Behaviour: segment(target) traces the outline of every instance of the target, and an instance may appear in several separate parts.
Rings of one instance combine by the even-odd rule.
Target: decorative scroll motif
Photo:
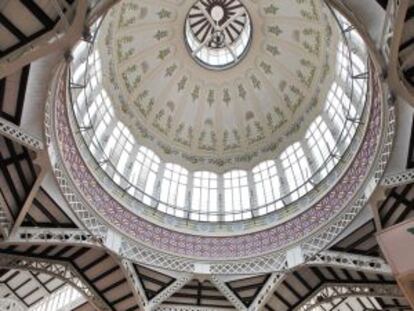
[[[180,1],[175,7],[159,0],[143,2],[124,2],[103,20],[94,50],[99,53],[102,69],[106,74],[102,76],[104,88],[111,99],[116,117],[125,124],[139,143],[150,148],[166,161],[179,164],[193,171],[209,169],[221,173],[235,167],[247,169],[280,153],[292,142],[303,137],[308,127],[323,108],[325,98],[332,83],[340,32],[332,15],[321,0],[306,1],[279,0],[269,5],[271,1],[192,1],[200,10],[190,10],[190,21],[186,23],[184,13],[188,12],[190,1]],[[204,42],[209,25],[215,24],[214,15],[222,23],[220,8],[214,11],[214,7],[224,7],[224,11],[233,11],[230,25],[222,24],[229,30],[223,33],[232,41],[236,40],[234,52],[225,57],[212,56],[209,63],[197,50],[198,42]],[[183,25],[189,26],[186,32],[189,52],[200,56],[195,58],[199,63],[208,64],[214,69],[222,58],[231,62],[223,65],[233,65],[236,57],[239,61],[246,55],[239,67],[233,67],[230,75],[221,76],[205,74],[205,69],[194,66],[193,61],[183,46]],[[248,52],[250,22],[247,11],[251,13],[257,46]],[[221,47],[222,37],[219,30],[213,43]],[[164,91],[160,92],[158,85],[166,85]],[[301,22],[291,24],[289,17]],[[233,32],[241,32],[239,41]],[[205,24],[205,19],[210,20],[210,24]],[[190,46],[190,41],[195,41],[194,46]],[[193,31],[196,36],[190,40]],[[209,47],[209,51],[218,52]],[[254,104],[260,102],[260,107]]]
[[[381,185],[387,187],[397,187],[403,185],[409,184],[414,182],[414,169],[410,169],[405,171],[396,173],[392,173],[385,176],[381,182]]]
[[[244,304],[235,294],[225,283],[225,282],[221,280],[219,276],[215,275],[210,276],[210,281],[215,285],[217,289],[219,289],[221,293],[225,296],[230,303],[232,303],[235,308],[239,311],[246,311],[248,310]]]
[[[381,258],[360,255],[356,255],[348,253],[337,252],[331,251],[325,251],[315,255],[312,253],[312,258],[306,262],[306,265],[312,266],[319,265],[337,267],[341,267],[341,268],[374,273],[391,275],[392,273],[390,266]]]
[[[13,269],[20,269],[30,271],[35,271],[45,273],[63,280],[77,289],[95,306],[100,310],[105,311],[110,311],[113,309],[106,304],[106,303],[95,290],[94,288],[90,286],[76,270],[70,262],[52,260],[48,260],[40,258],[21,256],[5,254],[1,254],[0,259],[0,266],[4,268]]]
[[[42,141],[36,138],[25,132],[17,126],[10,122],[1,118],[0,119],[0,134],[1,134],[23,145],[32,150],[36,150],[36,151],[44,149],[44,145]]]
[[[360,297],[364,297],[403,298],[404,296],[397,285],[362,284],[327,284],[322,287],[322,289],[314,294],[307,300],[302,303],[295,311],[301,311],[320,310],[320,306],[327,304],[339,298]]]

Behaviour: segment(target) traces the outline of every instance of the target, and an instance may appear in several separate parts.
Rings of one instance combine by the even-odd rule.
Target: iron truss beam
[[[154,310],[157,311],[232,311],[233,309],[224,308],[210,307],[195,306],[181,305],[160,305]]]
[[[63,243],[66,244],[84,246],[101,246],[100,241],[96,237],[85,230],[74,229],[54,228],[42,228],[20,227],[15,233],[11,234],[5,242],[9,244],[17,244],[21,243],[34,244],[45,244],[49,243],[58,245]]]
[[[176,280],[150,300],[148,300],[141,280],[138,275],[134,267],[132,262],[128,260],[121,260],[121,266],[123,267],[125,274],[133,292],[137,302],[141,310],[148,311],[158,310],[161,304],[184,286],[193,279],[193,275],[190,273],[177,273],[174,277]]]
[[[272,273],[270,277],[269,277],[264,285],[259,292],[254,300],[251,304],[248,309],[248,311],[251,311],[262,310],[268,301],[271,297],[278,286],[282,283],[285,278],[285,274],[277,273]]]
[[[371,273],[376,273],[390,275],[393,274],[390,267],[382,258],[361,255],[357,255],[348,253],[331,251],[325,251],[313,256],[310,259],[306,261],[306,265],[313,266],[328,266],[359,271]]]
[[[319,310],[320,307],[325,304],[329,304],[336,300],[352,297],[363,297],[396,298],[404,298],[404,296],[397,285],[379,284],[357,284],[359,283],[352,284],[326,283],[316,292],[298,306],[294,311],[302,311]]]
[[[0,117],[0,134],[8,138],[13,141],[25,146],[31,150],[37,151],[44,150],[44,146],[43,142],[39,139],[26,132],[22,129],[14,124]]]
[[[154,310],[162,303],[169,298],[175,293],[178,291],[189,282],[193,279],[193,274],[189,273],[182,273],[175,281],[150,300],[147,306],[144,310],[146,311],[150,311]]]
[[[245,305],[229,287],[221,277],[217,275],[211,275],[210,278],[211,283],[220,291],[235,308],[238,311],[248,311],[248,309]]]
[[[31,208],[34,200],[46,175],[47,171],[47,167],[42,165],[45,163],[42,163],[41,169],[37,176],[35,181],[25,199],[24,203],[19,212],[10,231],[10,235],[12,235],[19,229],[25,218],[27,214]]]
[[[149,303],[148,299],[147,299],[143,285],[138,275],[137,274],[132,262],[128,260],[122,260],[121,263],[129,284],[136,300],[140,308],[140,310],[146,310],[147,307]]]
[[[19,255],[1,254],[0,259],[0,267],[4,269],[15,269],[27,271],[34,271],[47,274],[63,280],[78,290],[83,294],[85,298],[99,310],[104,311],[112,311],[112,309],[82,276],[69,261],[64,261],[45,259],[34,257],[30,257]]]
[[[60,19],[53,28],[46,32],[42,35],[31,41],[26,38],[21,37],[23,45],[1,59],[0,64],[0,78],[7,76],[16,70],[32,62],[53,52],[57,53],[62,52],[70,51],[73,46],[79,41],[84,33],[88,33],[88,28],[100,17],[104,14],[115,4],[120,0],[104,0],[96,1],[78,0],[71,6],[65,6],[65,12],[58,1],[54,0],[55,8],[59,15]],[[62,4],[66,3],[64,0]]]
[[[11,244],[38,244],[43,243],[60,244],[64,243],[72,245],[89,246],[102,246],[103,240],[86,230],[79,229],[59,228],[42,228],[20,227],[15,233],[11,234],[7,240],[2,243]],[[331,251],[325,251],[308,257],[306,253],[303,255],[304,259],[303,265],[312,266],[328,266],[365,272],[385,274],[392,274],[391,269],[387,263],[381,258],[369,256],[352,254],[343,252]]]
[[[0,232],[5,240],[5,238],[7,238],[13,225],[13,218],[7,206],[7,204],[4,198],[2,193],[0,191]]]
[[[382,186],[392,188],[404,185],[410,184],[414,182],[414,169],[407,169],[407,170],[400,172],[392,173],[385,176],[384,177],[381,183]]]

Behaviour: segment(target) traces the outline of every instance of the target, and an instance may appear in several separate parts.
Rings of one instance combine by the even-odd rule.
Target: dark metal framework
[[[37,30],[28,32],[21,29],[16,25],[15,21],[11,19],[11,16],[6,16],[0,12],[0,25],[14,37],[16,38],[17,42],[0,51],[0,59],[12,53],[52,30],[60,20],[60,17],[57,13],[53,16],[49,15],[42,7],[38,1],[28,0],[19,0],[20,3],[24,8],[28,12],[32,15],[39,24],[39,27],[34,28]],[[65,1],[69,7],[73,4],[74,0],[65,0]],[[67,9],[63,7],[62,11],[65,13]],[[19,18],[18,13],[15,18]]]

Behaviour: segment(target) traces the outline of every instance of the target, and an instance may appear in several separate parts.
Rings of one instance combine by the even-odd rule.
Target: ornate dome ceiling
[[[334,19],[322,1],[262,0],[237,2],[208,0],[205,6],[195,1],[172,1],[148,0],[144,1],[123,1],[103,21],[95,48],[102,62],[103,86],[111,100],[117,117],[125,124],[139,143],[151,149],[165,161],[180,164],[189,170],[209,170],[220,172],[235,168],[251,168],[262,161],[272,159],[291,143],[303,137],[310,124],[321,111],[325,103],[325,98],[332,83],[339,37],[339,30]],[[212,41],[221,40],[219,35],[208,42],[209,27],[216,29],[222,26],[223,43]],[[221,61],[234,67],[222,67]],[[206,41],[194,45],[194,40]],[[212,11],[223,6],[223,11]],[[224,50],[217,52],[221,43]]]
[[[342,15],[319,0],[240,1],[245,7],[237,21],[251,22],[251,45],[236,64],[230,62],[222,68],[209,69],[191,54],[186,43],[187,25],[196,1],[122,1],[92,31],[98,39],[80,42],[74,49],[68,76],[64,66],[57,76],[47,123],[49,148],[59,182],[73,209],[84,222],[100,231],[110,225],[120,236],[121,254],[137,248],[146,256],[158,257],[161,251],[177,257],[167,259],[172,263],[182,263],[181,255],[196,260],[221,261],[229,258],[242,260],[234,265],[241,270],[257,264],[260,255],[270,270],[283,269],[287,249],[297,245],[313,253],[328,245],[352,220],[364,205],[387,162],[389,145],[380,143],[393,137],[387,134],[390,117],[382,101],[380,84],[374,68],[370,70],[368,52],[358,33]],[[231,49],[238,41],[225,34],[204,46]],[[225,142],[232,142],[238,136],[241,144],[227,150]],[[222,14],[209,12],[217,22]],[[219,263],[210,270],[227,268]],[[192,135],[180,137],[192,127]],[[227,131],[243,135],[224,135]]]

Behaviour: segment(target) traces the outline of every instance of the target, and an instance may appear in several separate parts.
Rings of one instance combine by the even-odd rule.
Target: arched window
[[[219,221],[218,212],[218,178],[216,174],[206,171],[203,172],[195,172],[193,176],[193,184],[194,184],[192,192],[192,209],[190,214],[190,218],[194,220],[207,221]]]
[[[271,212],[279,208],[283,207],[284,203],[280,200],[281,196],[280,186],[281,187],[276,165],[274,161],[267,161],[261,163],[253,169],[253,176],[257,197],[257,204],[259,208],[258,210],[258,214],[261,215]],[[269,204],[269,206],[264,206]]]
[[[142,191],[134,191],[134,195],[142,200],[145,204],[151,205],[153,199],[149,196],[152,196],[154,192],[157,173],[160,164],[160,160],[158,156],[156,156],[154,152],[145,147],[141,146],[138,151],[136,158],[132,166],[132,170],[129,179],[132,185]],[[145,197],[142,192],[146,193]]]
[[[349,98],[338,84],[334,82],[328,95],[327,100],[327,111],[329,116],[332,120],[342,131],[342,135],[340,140],[347,145],[350,143],[352,138],[355,133],[356,129],[356,124],[354,120],[357,116],[356,111],[354,107]]]
[[[331,133],[326,124],[321,117],[317,117],[317,119],[311,124],[309,129],[306,134],[305,138],[308,145],[312,153],[313,158],[317,161],[316,165],[318,169],[318,174],[320,178],[324,177],[330,172],[339,160],[335,157],[330,157],[331,154],[336,151],[335,141]]]
[[[302,147],[300,143],[295,143],[287,148],[281,155],[280,159],[282,162],[282,166],[285,171],[286,178],[291,192],[290,196],[290,200],[294,201],[312,189],[312,185],[307,181],[311,176],[311,172],[306,158]]]
[[[186,204],[186,192],[188,180],[188,171],[182,167],[178,165],[169,163],[170,164],[166,164],[162,180],[160,192],[160,202],[158,209],[169,214],[174,215],[180,217],[184,217],[186,213],[184,211]]]
[[[250,210],[250,195],[249,191],[247,173],[246,171],[235,170],[227,173],[223,175],[224,183],[224,199],[225,221],[231,221],[244,219],[251,218],[252,214]]]

